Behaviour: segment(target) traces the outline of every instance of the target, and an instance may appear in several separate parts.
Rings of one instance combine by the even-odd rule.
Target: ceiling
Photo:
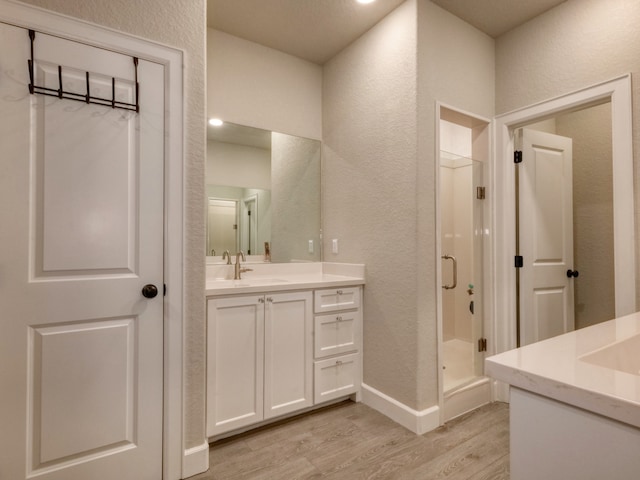
[[[267,46],[321,65],[363,34],[405,0],[377,0],[373,3],[362,5],[353,0],[208,0],[207,23],[209,27]],[[434,3],[495,38],[567,0],[430,0]]]
[[[431,1],[492,37],[496,38],[514,28],[528,21],[550,9],[562,3],[567,0],[431,0]]]
[[[207,139],[215,141],[254,147],[268,150],[271,149],[271,132],[256,128],[245,126],[237,125],[226,122],[220,126],[215,126],[207,125]]]

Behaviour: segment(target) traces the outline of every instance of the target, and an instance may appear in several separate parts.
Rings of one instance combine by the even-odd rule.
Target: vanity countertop
[[[241,280],[233,280],[234,265],[207,264],[206,296],[282,291],[293,290],[355,286],[365,284],[364,273],[364,264],[316,263],[263,264],[255,263],[246,263],[242,266],[253,270],[242,274]]]
[[[522,389],[566,403],[640,428],[640,312],[581,329],[490,357],[486,359],[486,375]]]

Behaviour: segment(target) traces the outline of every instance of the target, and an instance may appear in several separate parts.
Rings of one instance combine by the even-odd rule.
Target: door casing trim
[[[31,29],[101,48],[109,49],[164,65],[165,71],[165,100],[166,104],[165,129],[164,244],[164,278],[167,290],[164,300],[163,395],[163,476],[164,480],[177,480],[183,477],[183,466],[187,453],[184,448],[183,431],[183,292],[184,236],[183,173],[184,165],[183,78],[184,52],[180,50],[88,22],[37,7],[10,0],[0,0],[0,22]]]
[[[496,318],[493,336],[496,340],[496,354],[516,347],[515,315],[516,311],[515,291],[514,287],[516,274],[513,264],[515,253],[515,209],[513,200],[515,195],[513,159],[514,146],[512,133],[515,128],[551,117],[559,113],[580,109],[611,101],[612,123],[612,150],[614,197],[614,228],[615,302],[616,318],[636,311],[635,233],[633,174],[633,152],[631,74],[621,76],[571,93],[500,115],[495,118],[494,141],[496,148],[491,178],[494,194],[491,198],[494,224],[492,277],[494,296],[492,300]],[[501,384],[496,393],[498,399],[507,401],[508,395],[506,387]]]

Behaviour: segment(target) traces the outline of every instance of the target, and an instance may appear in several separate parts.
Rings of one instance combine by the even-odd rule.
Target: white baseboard
[[[492,385],[493,393],[493,400],[498,401],[509,403],[510,399],[510,391],[509,384],[500,381],[494,380]]]
[[[433,406],[421,411],[415,410],[390,397],[368,385],[362,383],[362,402],[366,405],[378,411],[416,434],[421,435],[437,428],[440,426],[440,410],[438,406]]]
[[[188,449],[184,451],[183,461],[182,478],[184,479],[206,471],[209,469],[209,444],[206,442],[198,446]]]

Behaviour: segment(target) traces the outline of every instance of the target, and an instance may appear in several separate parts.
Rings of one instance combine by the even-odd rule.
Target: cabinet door
[[[312,292],[295,292],[293,293],[270,294],[266,296],[265,319],[265,413],[264,418],[271,418],[313,405],[313,380],[312,321]]]
[[[314,322],[314,353],[316,358],[320,358],[359,350],[359,339],[360,311],[355,311],[341,312],[329,315],[316,316]]]
[[[207,435],[211,436],[255,423],[263,419],[263,393],[264,297],[260,295],[249,295],[239,297],[215,299],[208,300],[208,338],[207,413]]]

